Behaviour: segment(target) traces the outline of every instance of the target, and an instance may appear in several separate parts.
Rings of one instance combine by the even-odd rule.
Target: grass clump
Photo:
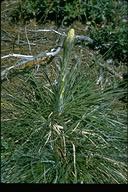
[[[20,78],[16,78],[19,82],[16,92],[12,86],[2,86],[3,91],[2,100],[3,105],[2,110],[2,166],[1,170],[2,174],[2,182],[9,183],[95,183],[127,183],[126,150],[126,130],[125,121],[126,115],[121,108],[118,112],[117,107],[118,98],[122,93],[118,91],[114,93],[111,88],[102,91],[96,86],[94,81],[89,81],[87,71],[83,69],[80,63],[72,63],[70,59],[73,53],[73,47],[74,30],[71,29],[64,44],[64,51],[61,65],[55,71],[54,79],[50,78],[49,73],[44,72],[43,78],[37,79],[31,71],[26,81]]]

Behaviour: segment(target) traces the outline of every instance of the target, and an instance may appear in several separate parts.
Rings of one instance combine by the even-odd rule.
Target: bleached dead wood
[[[30,43],[28,38],[27,31],[30,32],[52,32],[57,34],[61,36],[62,36],[62,40],[60,44],[57,48],[53,48],[50,52],[42,52],[35,56],[31,55],[14,54],[14,53],[6,55],[1,57],[1,59],[5,59],[11,57],[19,58],[20,59],[16,64],[12,66],[7,68],[1,72],[1,80],[7,79],[8,74],[14,69],[16,69],[25,68],[29,62],[34,62],[38,63],[39,60],[40,62],[42,58],[42,61],[44,57],[55,57],[60,51],[63,47],[63,44],[64,38],[68,35],[64,32],[59,32],[53,29],[45,29],[31,30],[27,30],[25,27],[25,33],[27,41],[26,43],[27,43],[29,47],[29,51],[31,51],[31,49],[30,45],[32,45],[32,43]],[[123,79],[122,75],[114,71],[110,66],[103,64],[99,63],[99,66],[103,68],[118,78],[122,80]],[[92,44],[95,42],[90,37],[83,35],[75,35],[76,42],[77,41],[84,41],[90,43],[88,44]],[[99,79],[98,77],[97,84],[98,84],[102,81],[102,77],[101,79],[102,74],[100,74]]]
[[[10,54],[0,57],[2,58],[0,59],[4,59],[9,57],[13,57],[25,59],[28,59],[33,57],[32,55],[28,55],[16,54],[12,54],[14,53]]]
[[[65,32],[62,33],[57,31],[53,29],[40,29],[36,30],[29,30],[27,31],[34,32],[53,32],[61,36],[66,37],[67,36]],[[93,39],[90,38],[90,37],[83,35],[76,35],[75,38],[76,40],[89,42],[89,43],[93,44],[94,43]]]
[[[58,47],[51,50],[51,52],[42,52],[39,54],[35,56],[29,55],[14,54],[10,54],[2,57],[2,59],[10,57],[14,57],[22,59],[20,60],[16,63],[16,64],[12,66],[7,68],[1,72],[1,79],[2,81],[6,79],[7,79],[8,74],[13,71],[11,70],[14,69],[20,69],[24,68],[28,65],[29,65],[30,62],[33,62],[31,66],[33,67],[34,66],[34,62],[36,62],[38,65],[38,61],[40,61],[44,59],[42,58],[49,57],[53,57],[57,55],[60,51],[62,47],[60,46],[58,46]]]
[[[53,32],[57,34],[62,36],[66,36],[66,33],[65,32],[61,33],[53,29],[40,29],[36,30],[29,30],[27,31],[34,32]]]

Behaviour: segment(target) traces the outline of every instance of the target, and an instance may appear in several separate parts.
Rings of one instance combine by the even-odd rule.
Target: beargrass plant
[[[117,98],[121,95],[121,91],[114,92],[110,88],[102,91],[97,87],[95,82],[88,78],[87,71],[78,63],[71,63],[71,57],[73,54],[74,28],[68,32],[68,35],[64,42],[63,56],[60,66],[59,74],[56,75],[57,79],[56,84],[47,74],[41,79],[37,79],[34,74],[30,72],[27,82],[19,77],[19,87],[15,90],[3,85],[2,106],[2,166],[1,171],[2,175],[1,180],[5,183],[86,183],[115,183],[119,184],[123,183],[127,183],[126,146],[127,137],[126,130],[126,114],[120,106]],[[118,110],[116,105],[119,105]]]

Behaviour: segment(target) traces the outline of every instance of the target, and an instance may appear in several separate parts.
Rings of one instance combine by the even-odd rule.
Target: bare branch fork
[[[48,57],[53,57],[57,55],[60,51],[62,47],[63,42],[62,44],[61,42],[61,45],[56,48],[54,48],[49,52],[43,52],[41,53],[36,56],[30,55],[14,54],[13,53],[11,54],[6,55],[1,57],[1,59],[3,59],[11,57],[19,58],[20,60],[14,65],[8,68],[7,68],[1,72],[1,80],[3,80],[7,79],[7,75],[11,72],[12,72],[12,69],[18,69],[22,68],[22,69],[27,67],[28,66],[32,66],[36,63],[39,64],[43,58]],[[36,32],[53,32],[61,36],[65,37],[68,36],[64,33],[66,32],[61,33],[53,29],[46,29],[30,30],[26,30],[26,27],[25,29],[25,33],[27,41],[29,48],[30,53],[31,51],[31,49],[30,44],[32,43],[30,43],[28,38],[27,31]],[[74,37],[78,40],[82,41],[86,41],[90,43],[93,43],[93,40],[87,36],[83,36],[83,35],[81,36],[77,35]]]
[[[61,36],[66,37],[67,36],[65,32],[61,33],[53,29],[39,29],[37,30],[29,30],[27,31],[34,32],[53,32]],[[78,40],[82,41],[86,41],[92,44],[94,43],[93,39],[90,38],[90,37],[83,35],[75,35],[75,39]]]
[[[27,67],[27,66],[32,67],[36,65],[34,64],[43,64],[43,60],[48,57],[55,57],[60,51],[63,47],[63,40],[61,44],[57,47],[50,50],[52,51],[48,52],[42,52],[35,56],[31,55],[14,54],[14,53],[6,55],[1,57],[1,59],[9,58],[10,57],[14,57],[20,59],[20,60],[16,62],[16,64],[12,66],[7,68],[1,72],[1,79],[2,81],[6,79],[7,79],[7,75],[11,72],[12,72],[12,69],[23,69]],[[27,31],[36,32],[52,32],[57,34],[65,38],[68,35],[65,32],[61,33],[53,29],[46,29],[30,30],[26,30],[25,28],[25,32],[27,41],[29,48],[30,53],[31,51],[31,46],[30,48],[31,43],[30,43],[27,35]],[[78,41],[85,41],[91,44],[95,43],[94,42],[90,37],[82,35],[75,35],[75,39]],[[100,64],[98,65],[104,68],[109,72],[117,77],[117,78],[122,79],[122,75],[121,75],[116,72],[110,67],[103,64]],[[99,78],[97,82],[97,84],[99,84],[100,78],[99,76]]]
[[[7,58],[9,57],[13,57],[20,58],[20,59],[16,64],[12,66],[7,68],[1,72],[1,80],[3,80],[7,79],[7,76],[9,72],[13,69],[23,69],[27,67],[33,67],[36,63],[37,65],[42,63],[40,62],[43,61],[44,58],[51,57],[55,57],[60,51],[62,47],[61,46],[57,46],[59,47],[53,49],[49,52],[42,52],[37,55],[38,56],[27,55],[15,54],[11,54],[1,57],[1,59]]]

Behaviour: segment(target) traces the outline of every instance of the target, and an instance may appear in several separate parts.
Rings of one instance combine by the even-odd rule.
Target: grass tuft
[[[5,183],[91,183],[127,183],[127,167],[126,163],[127,159],[126,154],[127,131],[126,124],[126,115],[123,109],[117,109],[118,98],[121,96],[122,92],[116,92],[111,88],[107,88],[102,91],[96,86],[95,82],[88,79],[87,71],[77,62],[72,66],[69,59],[74,52],[70,50],[68,45],[69,41],[65,41],[62,62],[62,67],[60,72],[61,76],[56,85],[52,79],[50,79],[48,74],[41,79],[36,78],[34,74],[31,71],[27,80],[23,80],[19,77],[16,78],[20,83],[16,90],[11,87],[3,86],[2,104],[2,155],[1,180]],[[61,112],[57,110],[58,108],[61,96],[63,97],[63,109]],[[59,88],[63,86],[64,92]],[[63,80],[65,74],[67,75],[64,81]],[[71,29],[69,32],[75,32]],[[58,73],[54,76],[58,77]]]

